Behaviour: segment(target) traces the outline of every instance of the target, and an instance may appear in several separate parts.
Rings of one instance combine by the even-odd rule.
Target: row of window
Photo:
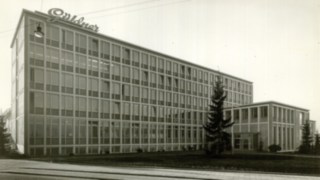
[[[65,155],[75,154],[79,155],[90,154],[101,154],[118,153],[122,152],[123,153],[138,152],[141,150],[144,152],[161,152],[165,151],[198,150],[202,150],[203,146],[202,144],[197,143],[175,144],[167,143],[165,144],[140,144],[142,145],[134,144],[130,144],[132,145],[127,144],[121,145],[117,144],[107,145],[103,144],[100,146],[94,145],[89,145],[88,147],[81,145],[73,147],[73,145],[65,145],[60,147],[52,146],[43,147],[31,146],[29,153],[32,156],[41,156],[46,155],[50,156]]]
[[[193,83],[189,81],[185,81],[177,78],[173,78],[153,73],[149,73],[142,70],[140,74],[138,69],[132,69],[133,73],[131,76],[129,67],[123,67],[122,82],[131,82],[135,84],[141,84],[145,86],[148,86],[161,89],[172,90],[177,92],[186,93],[205,97],[209,97],[208,96],[209,87],[201,84]],[[30,80],[41,84],[44,80],[44,70],[37,68],[30,68]],[[59,82],[59,71],[46,70],[46,74],[47,78],[47,82],[51,82],[58,86]],[[94,76],[99,77],[98,67],[95,69],[88,70],[83,67],[79,67],[77,71],[80,74],[86,74],[87,70],[89,74],[93,76],[92,81],[99,81]],[[230,96],[227,96],[227,101],[232,102],[232,95],[233,93],[234,102],[243,104],[246,100],[250,101],[249,99],[245,99],[245,96],[242,94],[240,99],[240,94],[230,92]],[[61,83],[66,83],[70,86],[74,85],[73,84],[73,74],[66,73],[62,73]],[[112,76],[113,80],[121,80],[120,70],[120,66],[115,64],[113,67],[114,70]],[[109,70],[109,66],[104,73],[100,73],[102,77],[109,79],[110,75]],[[66,70],[73,70],[73,66],[61,65],[62,68]],[[80,76],[83,77],[79,80],[85,81],[82,83],[85,84],[86,78],[85,76]],[[51,62],[50,67],[59,67],[59,65],[53,66]],[[95,86],[98,86],[98,83],[93,82]],[[210,91],[212,91],[212,87],[210,87]],[[39,86],[38,88],[43,88]],[[33,84],[30,85],[33,87]]]
[[[29,139],[30,145],[43,145],[46,138],[46,145],[49,145],[94,144],[142,144],[165,143],[190,143],[192,142],[203,143],[203,132],[201,127],[157,124],[151,124],[123,122],[112,122],[106,121],[100,122],[92,120],[87,121],[79,119],[75,121],[73,119],[63,118],[60,119],[56,118],[47,118],[45,124],[43,118],[31,116],[29,122]],[[99,136],[99,129],[100,131],[100,139]],[[46,135],[44,130],[44,129],[46,129]]]
[[[273,129],[273,144],[279,144],[282,149],[283,150],[294,149],[294,129],[291,127],[280,127],[274,126]]]
[[[170,103],[165,105],[171,105],[171,99],[173,96],[174,103],[178,103],[178,98],[177,94],[173,94],[169,92],[159,90],[157,94],[157,89],[151,89],[142,87],[140,88],[137,86],[132,86],[129,84],[122,84],[115,82],[113,82],[110,87],[110,82],[105,80],[100,80],[96,78],[87,77],[83,76],[74,76],[73,74],[65,73],[61,73],[54,71],[47,70],[45,74],[43,69],[31,67],[30,70],[30,88],[33,89],[42,90],[46,89],[47,91],[58,92],[60,91],[64,93],[75,94],[95,97],[110,98],[110,90],[112,90],[112,99],[121,99],[121,95],[123,98],[123,100],[130,100],[130,96],[132,96],[136,99],[139,99],[140,95],[140,89],[142,94],[142,102],[147,103],[149,102],[149,94],[151,99],[150,103],[156,103],[157,99],[163,103],[159,105],[164,105],[164,95],[167,94],[167,101]],[[194,95],[202,96],[207,98],[209,95],[208,91],[208,87],[187,82],[186,84],[182,81],[180,81],[184,83],[177,84],[172,88],[177,91],[180,84],[180,92],[185,92]],[[250,101],[249,97],[242,95],[234,93],[227,93],[227,102],[244,103]],[[185,101],[191,105],[191,97],[182,95],[180,97],[181,104],[185,104]],[[46,86],[44,86],[44,77],[46,77]],[[171,85],[167,84],[167,88],[171,89]],[[100,91],[98,90],[100,85]]]
[[[267,122],[268,114],[268,107],[266,106],[261,106],[263,107],[258,107],[245,109],[234,109],[233,112],[233,116],[231,110],[226,110],[225,113],[227,118],[231,118],[237,123],[241,122],[242,123],[248,123],[250,119],[250,121],[251,122],[258,122],[258,108],[259,108],[260,113],[259,115],[260,121],[265,122]],[[250,114],[250,118],[249,117],[249,112]]]
[[[205,113],[200,111],[192,111],[184,109],[171,108],[162,106],[146,105],[142,104],[142,105],[134,103],[122,102],[105,100],[101,100],[89,98],[77,97],[73,98],[72,96],[61,96],[60,101],[59,100],[59,95],[55,94],[46,94],[46,104],[44,104],[44,94],[39,92],[30,92],[30,97],[29,112],[32,114],[38,114],[57,115],[74,117],[82,117],[97,118],[110,119],[108,118],[117,119],[127,119],[148,121],[150,118],[150,121],[154,121],[158,120],[159,122],[163,121],[179,123],[191,123],[191,121],[194,123],[202,124],[203,118],[205,118]],[[112,106],[112,110],[110,109]]]
[[[198,70],[185,65],[174,62],[171,60],[165,60],[165,58],[153,56],[136,50],[125,47],[121,47],[118,45],[103,41],[95,38],[89,37],[63,29],[59,30],[60,28],[48,25],[46,29],[46,44],[53,47],[60,47],[63,49],[68,50],[75,51],[81,54],[89,54],[90,56],[97,57],[101,58],[101,62],[104,59],[108,60],[112,59],[112,61],[117,62],[121,62],[125,64],[131,64],[135,66],[156,71],[163,73],[171,74],[175,76],[192,80],[199,82],[203,82],[208,84],[209,78],[209,73],[202,70]],[[250,94],[252,93],[251,86],[250,84],[245,84],[233,79],[225,77],[225,84],[228,88]],[[31,29],[29,31],[30,36],[30,40],[36,42],[44,43],[44,40],[38,40],[32,36],[34,31],[35,30]],[[213,74],[210,74],[210,82],[213,86],[215,80],[217,76]],[[32,19],[30,22],[32,24],[36,22]],[[59,57],[59,53],[55,54]],[[30,27],[34,28],[33,26]]]
[[[59,99],[59,95],[54,93],[46,93],[46,95],[44,93],[36,91],[32,91],[29,98],[30,100],[30,113],[43,114],[44,112],[44,103],[47,102],[45,107],[55,109],[59,109],[59,107],[66,108],[69,110],[74,110],[79,111],[79,108],[97,112],[100,105],[101,110],[105,111],[109,110],[110,101],[106,99],[100,99],[93,98],[89,98],[78,96],[75,97],[67,95],[62,95]],[[170,98],[169,99],[167,95],[167,100],[159,98],[153,98],[153,95],[150,99],[146,98],[141,98],[141,102],[146,103],[149,101],[150,104],[142,104],[141,106],[148,106],[156,107],[157,104],[164,108],[166,106],[170,106],[191,109],[206,110],[208,107],[208,100],[194,97],[186,97],[182,95],[174,94],[173,95],[169,94]],[[123,106],[129,103],[129,108],[131,103],[125,102],[112,101],[112,106],[114,110],[117,107]],[[140,98],[133,96],[131,99],[134,101],[138,101]],[[139,104],[132,104],[133,107],[139,106]],[[88,102],[88,107],[85,106]],[[103,107],[107,105],[109,107]],[[117,94],[112,94],[115,96]],[[129,100],[130,100],[130,97],[128,96]],[[46,101],[44,100],[46,96]],[[173,96],[173,101],[171,98]],[[53,114],[56,115],[57,113]]]
[[[283,108],[282,107],[278,107],[274,106],[272,109],[272,117],[274,122],[280,122],[294,124],[294,119],[296,119],[295,114],[295,110]],[[299,116],[299,120],[300,122],[305,118],[305,114],[304,113],[300,113]]]

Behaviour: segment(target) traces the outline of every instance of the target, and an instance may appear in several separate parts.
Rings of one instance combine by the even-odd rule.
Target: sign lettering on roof
[[[51,21],[55,21],[61,19],[67,21],[84,28],[95,32],[98,32],[99,28],[97,25],[92,25],[88,23],[84,22],[84,17],[81,17],[79,18],[75,15],[72,16],[72,15],[68,13],[63,11],[62,9],[56,8],[51,8],[53,9],[49,9],[48,13],[49,15],[54,17],[55,18],[48,20]]]

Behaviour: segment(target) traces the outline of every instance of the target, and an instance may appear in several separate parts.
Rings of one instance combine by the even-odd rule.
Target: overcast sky
[[[304,108],[309,109],[311,119],[316,120],[318,129],[320,129],[320,6],[320,0],[170,0],[57,0],[5,0],[0,8],[0,47],[1,51],[0,68],[0,109],[10,108],[11,85],[10,80],[11,69],[10,71],[11,53],[10,44],[21,13],[23,8],[33,11],[37,10],[46,13],[52,7],[62,8],[67,12],[85,17],[85,21],[99,26],[100,33],[195,63],[254,82],[254,102],[268,101],[272,100]]]

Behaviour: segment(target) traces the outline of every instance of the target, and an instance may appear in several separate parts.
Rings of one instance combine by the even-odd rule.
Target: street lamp
[[[37,30],[35,31],[34,32],[35,37],[39,38],[43,38],[44,34],[42,31],[42,29],[40,25],[40,23],[38,23]]]

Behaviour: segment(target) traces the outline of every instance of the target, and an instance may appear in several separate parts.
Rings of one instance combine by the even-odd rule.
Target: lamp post
[[[38,38],[43,38],[44,36],[44,32],[43,34],[42,29],[39,22],[37,28],[37,29],[38,30],[34,31],[34,36]]]

